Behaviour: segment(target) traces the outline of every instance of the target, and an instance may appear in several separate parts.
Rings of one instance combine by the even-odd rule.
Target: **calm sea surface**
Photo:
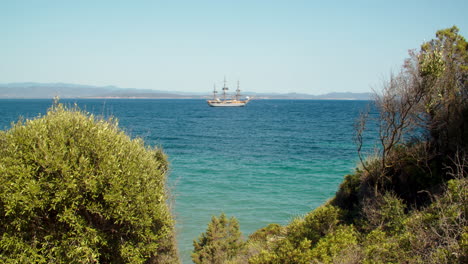
[[[77,103],[80,108],[98,115],[113,116],[119,119],[120,127],[132,136],[143,138],[147,144],[161,146],[169,156],[172,171],[169,176],[178,236],[179,249],[185,263],[189,263],[193,240],[206,230],[206,226],[212,215],[218,215],[223,212],[238,219],[244,236],[270,223],[286,224],[293,218],[304,214],[323,203],[334,195],[344,175],[352,172],[358,161],[353,138],[353,124],[358,115],[367,105],[367,101],[271,100],[255,100],[242,108],[209,108],[204,100],[136,100],[110,99],[82,100],[61,100],[65,104]],[[0,129],[6,129],[21,116],[25,118],[33,118],[46,113],[53,100],[0,100]]]

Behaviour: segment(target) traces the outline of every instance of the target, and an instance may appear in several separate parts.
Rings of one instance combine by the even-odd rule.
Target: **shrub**
[[[367,199],[362,209],[368,223],[372,229],[379,228],[385,231],[392,232],[400,232],[403,228],[403,224],[406,217],[405,210],[406,207],[402,200],[397,197],[392,193],[388,192],[381,196]]]
[[[201,234],[199,238],[193,242],[194,248],[192,255],[192,260],[198,264],[204,263],[221,264],[227,262],[233,258],[243,249],[245,244],[241,239],[238,221],[233,217],[229,220],[223,212],[219,218],[213,216],[210,223],[208,225],[206,232]]]
[[[363,173],[358,171],[354,174],[346,175],[342,183],[341,183],[335,196],[331,201],[331,204],[340,208],[344,211],[344,217],[347,223],[352,223],[359,214],[360,209],[359,207],[361,203],[362,198],[362,194],[361,190],[362,186],[361,175]]]
[[[380,191],[387,191],[387,185],[399,183],[397,177],[402,177],[403,181],[409,180],[407,186],[416,185],[415,187],[403,188],[401,193],[405,191],[416,193],[433,185],[441,183],[449,179],[447,174],[438,172],[446,172],[445,167],[454,167],[453,160],[458,152],[468,152],[468,138],[468,42],[460,35],[457,26],[453,27],[437,31],[436,38],[422,44],[419,52],[410,51],[410,58],[406,60],[400,72],[396,75],[390,76],[390,80],[384,84],[382,91],[375,96],[375,103],[379,111],[378,117],[374,120],[377,124],[378,132],[378,155],[380,163],[380,173],[374,174],[374,188],[376,196]],[[356,127],[358,147],[359,152],[364,145],[366,123],[370,116],[368,112],[361,118]],[[365,170],[372,171],[364,161],[362,164]],[[410,195],[410,199],[422,199],[417,195]],[[399,164],[394,163],[407,158],[411,158]],[[413,142],[420,146],[412,146]]]
[[[408,232],[412,234],[409,241],[414,254],[417,254],[428,263],[461,263],[468,260],[466,237],[468,222],[467,218],[468,200],[468,180],[465,175],[465,178],[452,180],[448,182],[447,189],[444,194],[434,198],[434,202],[428,207],[421,211],[416,212],[405,222]]]
[[[172,236],[173,221],[166,202],[165,175],[167,168],[166,157],[160,149],[145,147],[142,139],[131,139],[119,129],[116,120],[102,120],[75,108],[71,109],[57,103],[44,116],[14,124],[11,129],[0,133],[0,234],[0,262],[29,263],[138,263],[159,261],[178,262]]]
[[[329,204],[317,208],[311,212],[306,215],[303,219],[298,219],[294,221],[289,225],[288,238],[294,243],[298,244],[302,242],[303,238],[307,238],[313,244],[317,243],[320,238],[333,231],[336,227],[342,220],[343,213],[341,209],[335,206]]]
[[[352,225],[342,225],[344,226],[339,226],[336,230],[320,239],[311,252],[311,255],[314,260],[314,263],[333,263],[335,259],[341,256],[350,249],[356,250],[356,246],[358,243],[358,234]]]
[[[311,250],[310,252],[311,242],[306,238],[305,238],[295,246],[289,239],[282,239],[274,242],[272,249],[264,250],[258,254],[254,256],[249,259],[249,264],[306,264],[311,263],[312,259]]]
[[[398,241],[392,237],[386,235],[386,233],[379,229],[375,229],[367,235],[364,243],[364,258],[363,263],[398,263],[404,259],[404,253],[399,246]]]
[[[279,236],[283,233],[283,229],[284,229],[281,225],[277,224],[269,224],[269,225],[256,231],[252,234],[249,236],[249,240],[267,240],[270,238],[275,236]]]

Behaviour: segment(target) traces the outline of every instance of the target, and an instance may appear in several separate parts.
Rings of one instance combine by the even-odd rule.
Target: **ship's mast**
[[[216,84],[214,84],[213,93],[213,99],[216,100],[217,98],[216,94],[218,93],[216,90]]]
[[[226,77],[224,77],[224,85],[222,89],[223,91],[223,99],[226,100],[226,91],[229,90],[227,86],[226,85]]]
[[[236,96],[236,100],[239,100],[240,95],[241,97],[240,93],[241,89],[240,91],[240,85],[238,80],[237,83]]]

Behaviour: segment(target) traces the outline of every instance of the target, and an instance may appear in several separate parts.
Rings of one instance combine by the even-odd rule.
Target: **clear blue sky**
[[[239,79],[243,90],[255,92],[294,92],[316,94],[331,92],[365,92],[378,87],[391,71],[397,71],[407,55],[408,49],[418,48],[423,41],[433,38],[436,30],[457,25],[463,36],[468,37],[468,1],[397,0],[387,1],[314,1],[310,0],[266,1],[245,0],[229,1],[180,1],[176,0],[132,1],[94,1],[0,0],[0,83],[23,82],[61,82],[102,86],[113,85],[125,88],[140,88],[171,91],[210,92],[215,81],[220,86],[225,75],[232,86]]]

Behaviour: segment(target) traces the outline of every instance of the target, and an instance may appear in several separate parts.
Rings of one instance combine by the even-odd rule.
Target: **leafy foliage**
[[[270,237],[280,236],[283,232],[283,227],[277,224],[269,224],[268,226],[260,229],[256,231],[252,234],[249,236],[249,240],[266,240],[272,238]]]
[[[383,196],[379,197],[375,197],[367,200],[363,207],[363,215],[365,216],[367,224],[370,229],[380,229],[384,231],[397,232],[403,229],[404,221],[406,217],[405,210],[406,206],[401,199],[399,199],[394,193],[387,192]]]
[[[225,263],[230,260],[240,252],[244,248],[244,243],[241,239],[241,234],[238,222],[235,218],[228,219],[224,213],[222,213],[219,218],[213,216],[210,223],[208,225],[206,232],[201,234],[199,238],[193,242],[194,247],[194,251],[192,255],[192,260],[198,264],[206,263],[219,264]]]
[[[379,167],[369,168],[366,162],[361,163],[370,177],[366,180],[373,186],[375,195],[380,191],[392,189],[409,203],[417,202],[419,206],[424,204],[428,197],[423,191],[441,184],[449,179],[446,168],[454,166],[452,161],[458,153],[466,153],[468,148],[467,140],[468,136],[468,43],[459,33],[458,27],[454,27],[437,31],[435,39],[422,44],[419,52],[411,51],[400,72],[391,76],[389,81],[385,83],[381,93],[376,95],[376,104],[381,113],[375,121],[379,126]],[[363,144],[366,120],[369,115],[364,115],[357,125],[358,150]]]
[[[45,116],[15,123],[10,130],[0,132],[0,234],[0,261],[6,263],[111,263],[178,262],[173,241],[173,220],[166,202],[165,175],[168,164],[162,150],[145,147],[142,139],[131,139],[119,129],[116,120],[102,120],[75,108],[69,109],[60,104],[55,104]]]
[[[249,263],[253,263],[257,264],[264,263],[309,263],[316,259],[322,259],[324,262],[329,260],[328,254],[337,255],[340,250],[338,248],[345,244],[354,244],[344,237],[344,232],[348,232],[347,235],[353,236],[355,232],[351,229],[340,225],[342,215],[342,211],[337,207],[330,205],[324,205],[311,212],[303,217],[297,218],[291,222],[288,226],[276,232],[272,233],[266,237],[268,242],[264,244],[258,254],[254,255],[249,259]],[[255,232],[253,236],[257,239],[261,237]],[[265,233],[264,230],[259,233]]]
[[[330,205],[326,205],[320,207],[309,213],[302,219],[297,219],[289,225],[288,238],[293,242],[297,244],[301,242],[305,237],[314,244],[318,242],[319,239],[331,232],[337,227],[341,220],[342,216],[342,211],[337,207]]]
[[[328,234],[319,240],[315,247],[311,251],[311,255],[314,263],[332,263],[342,255],[349,250],[355,250],[356,246],[358,243],[358,234],[353,225],[342,225],[332,232]]]
[[[311,242],[305,237],[299,244],[295,245],[288,239],[281,239],[273,243],[271,248],[262,250],[258,255],[252,256],[249,260],[249,264],[306,264],[311,262],[313,257],[310,252]]]

